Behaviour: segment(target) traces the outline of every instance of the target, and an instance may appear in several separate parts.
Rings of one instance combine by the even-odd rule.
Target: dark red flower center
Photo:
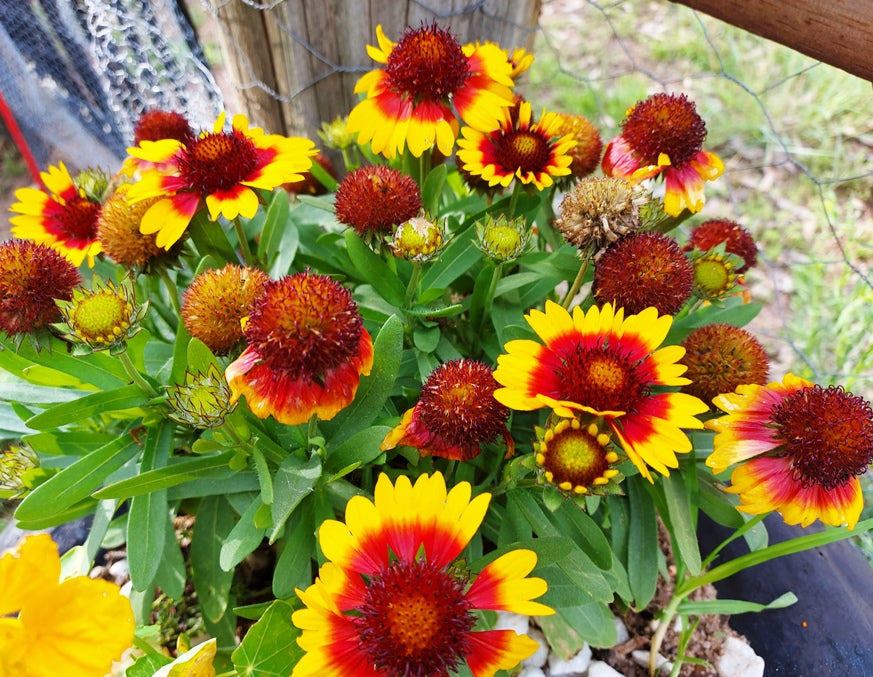
[[[367,581],[363,604],[358,609],[354,622],[359,634],[359,648],[365,652],[379,674],[388,677],[434,677],[456,671],[464,657],[471,652],[467,636],[476,622],[464,594],[464,582],[423,560],[414,562],[396,561]]]
[[[704,252],[724,243],[726,251],[736,255],[744,260],[744,264],[736,270],[738,274],[744,272],[756,263],[758,250],[753,238],[749,232],[738,223],[724,219],[713,219],[700,224],[691,231],[688,244],[689,248],[695,248]]]
[[[57,203],[47,211],[47,217],[44,221],[44,226],[47,232],[54,236],[64,245],[74,247],[82,247],[93,243],[97,238],[98,223],[101,207],[99,203],[93,202],[82,196],[77,196],[67,201],[65,205]]]
[[[867,401],[844,391],[842,387],[832,386],[826,388],[816,385],[788,394],[771,412],[771,420],[778,428],[777,437],[784,441],[784,453],[790,457],[795,479],[807,487],[818,485],[828,490],[846,484],[852,476],[864,473],[873,459],[873,411]]]
[[[290,276],[268,283],[263,294],[252,303],[252,310],[244,335],[271,369],[284,371],[295,379],[303,377],[321,382],[324,372],[339,365],[358,352],[363,325],[361,317],[349,291],[329,277],[305,272]]]
[[[362,236],[371,233],[386,232],[417,215],[422,206],[418,184],[412,177],[393,168],[379,165],[358,168],[347,175],[337,188],[335,199],[335,209],[337,220],[344,224],[352,226]]]
[[[250,177],[259,166],[259,153],[252,141],[242,133],[235,130],[231,132],[209,133],[193,141],[183,148],[178,163],[181,178],[191,189],[203,195],[229,190]]]
[[[545,170],[548,165],[551,155],[551,148],[549,142],[538,133],[527,130],[515,130],[504,134],[497,142],[495,150],[495,156],[499,166],[507,171],[512,172],[519,170],[523,172],[540,172]]]
[[[661,152],[668,155],[673,166],[681,166],[687,163],[701,148],[706,135],[705,123],[696,111],[695,104],[684,95],[672,95],[658,93],[637,104],[629,113],[622,127],[622,136],[644,164],[656,165]]]
[[[194,138],[194,133],[185,117],[181,114],[176,112],[157,110],[151,110],[142,114],[135,127],[134,134],[134,143],[138,145],[142,140],[156,141],[164,139],[173,139],[188,143]]]
[[[559,399],[570,401],[601,411],[631,411],[636,403],[648,395],[648,389],[638,376],[634,365],[613,351],[608,346],[592,348],[579,347],[563,358],[563,367],[557,372],[562,388]]]
[[[468,61],[455,37],[448,31],[433,24],[416,29],[408,29],[390,53],[385,70],[394,89],[398,92],[412,97],[417,103],[423,100],[430,101],[439,101],[452,94],[463,86],[470,75]]]
[[[430,432],[449,446],[477,446],[494,438],[504,427],[509,414],[509,409],[494,399],[493,394],[499,384],[494,380],[492,369],[483,363],[467,359],[446,362],[432,372],[422,387],[418,408],[419,415]]]

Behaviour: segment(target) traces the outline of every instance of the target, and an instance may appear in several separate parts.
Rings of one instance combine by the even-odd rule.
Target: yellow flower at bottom
[[[133,643],[134,621],[129,600],[121,595],[117,586],[109,582],[80,576],[60,581],[61,566],[56,545],[46,533],[27,537],[17,547],[0,556],[0,675],[15,675],[19,677],[98,677],[109,672],[112,663]]]

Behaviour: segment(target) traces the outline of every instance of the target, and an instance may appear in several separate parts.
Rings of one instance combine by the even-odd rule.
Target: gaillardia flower
[[[400,224],[395,231],[390,247],[394,255],[411,261],[422,262],[428,261],[435,257],[446,243],[442,222],[436,222],[422,216],[416,216]]]
[[[620,134],[607,144],[602,163],[602,171],[609,176],[619,176],[637,182],[662,174],[665,181],[664,209],[670,216],[678,216],[685,209],[695,213],[701,210],[705,201],[704,182],[716,179],[723,173],[724,167],[719,157],[713,153],[701,150],[706,134],[706,127],[695,106],[685,95],[673,95],[660,93],[651,96],[629,109]]]
[[[744,263],[735,271],[740,275],[756,264],[758,249],[753,238],[747,229],[733,221],[725,219],[713,219],[704,222],[692,229],[685,249],[690,250],[694,249],[705,252],[723,243],[725,251],[741,258]]]
[[[135,623],[129,600],[120,594],[118,586],[104,580],[78,576],[61,581],[61,565],[57,547],[48,534],[26,536],[17,547],[0,556],[0,674],[33,677],[92,677],[109,673],[111,666],[133,642]]]
[[[576,495],[602,495],[616,491],[617,484],[623,478],[619,470],[612,466],[619,462],[619,455],[610,448],[610,435],[602,430],[595,421],[584,426],[578,417],[570,419],[562,418],[545,429],[537,429],[538,442],[534,444],[536,466],[542,470],[544,479],[563,491]]]
[[[471,498],[471,484],[462,481],[448,492],[442,474],[422,475],[412,484],[407,476],[399,475],[394,486],[384,473],[377,478],[374,501],[358,495],[346,504],[345,523],[327,519],[319,528],[319,543],[328,561],[322,565],[315,583],[297,594],[306,606],[292,614],[292,622],[303,631],[297,642],[306,652],[295,667],[291,677],[371,677],[446,676],[466,663],[474,677],[491,677],[499,670],[512,668],[537,650],[537,642],[512,630],[476,630],[477,610],[507,611],[527,615],[550,615],[553,609],[533,600],[547,591],[546,581],[528,575],[536,564],[536,554],[529,550],[513,550],[497,558],[470,579],[462,563],[455,561],[477,531],[486,513],[491,496],[487,493]]]
[[[155,167],[143,171],[142,177],[128,193],[128,199],[134,201],[157,196],[161,197],[144,215],[140,229],[145,234],[157,233],[157,245],[168,250],[181,237],[203,200],[213,222],[221,215],[228,219],[255,217],[260,201],[255,190],[271,190],[285,183],[303,179],[302,174],[311,167],[311,157],[316,154],[313,143],[306,139],[265,133],[259,128],[250,128],[244,115],[234,115],[231,131],[223,131],[226,115],[222,113],[217,119],[212,132],[204,132],[191,141],[168,139],[144,142],[127,150],[131,156],[154,163]]]
[[[733,393],[719,395],[713,402],[727,414],[706,422],[706,427],[716,431],[713,452],[705,462],[717,474],[738,463],[731,474],[731,486],[725,490],[739,495],[741,511],[756,514],[778,511],[787,524],[807,526],[817,519],[829,525],[854,527],[863,507],[862,491],[857,476],[865,472],[873,459],[873,411],[866,400],[846,392],[841,387],[816,385],[788,373],[781,383],[740,385]]]
[[[616,307],[623,307],[627,314],[641,313],[647,307],[655,307],[660,314],[673,315],[680,311],[692,294],[694,279],[694,268],[675,240],[664,234],[647,231],[632,233],[611,244],[596,261],[593,282],[593,294],[599,303],[610,302]]]
[[[272,416],[281,423],[295,425],[308,421],[314,414],[324,420],[330,419],[354,400],[361,375],[369,374],[374,358],[372,341],[349,291],[329,277],[308,272],[301,272],[267,284],[264,291],[253,303],[244,331],[248,346],[238,359],[227,367],[225,374],[232,393],[232,402],[244,395],[250,410],[260,418]]]
[[[498,386],[488,365],[471,359],[459,359],[444,363],[431,372],[422,387],[419,399],[415,406],[404,413],[399,424],[386,437],[381,448],[385,450],[401,445],[411,446],[419,449],[422,456],[432,455],[450,459],[466,461],[475,458],[481,451],[481,445],[494,439],[498,434],[502,435],[510,456],[515,448],[506,426],[510,410],[495,400],[493,394]]]
[[[81,277],[76,267],[56,250],[46,245],[24,240],[13,239],[0,242],[0,329],[9,336],[29,333],[44,327],[60,318],[61,314],[54,300],[71,300],[74,288],[81,282]]]
[[[484,131],[471,127],[464,127],[461,131],[463,138],[458,141],[458,158],[463,164],[464,170],[475,176],[480,176],[492,186],[500,185],[507,188],[515,178],[523,184],[532,184],[539,190],[552,186],[555,177],[571,174],[569,167],[573,160],[569,152],[576,143],[571,134],[561,135],[562,120],[556,113],[544,112],[538,122],[531,123],[531,104],[524,100],[518,105],[517,116],[509,111],[505,112],[500,127],[492,131]]]
[[[192,336],[202,341],[215,355],[226,355],[244,339],[242,320],[248,316],[253,302],[264,290],[270,279],[261,269],[227,263],[223,268],[205,270],[196,276],[184,294],[181,315],[185,327]]]
[[[166,111],[159,109],[152,109],[142,113],[134,126],[134,145],[138,145],[143,141],[159,141],[165,139],[175,139],[185,143],[193,141],[197,136],[185,116],[175,111]]]
[[[593,306],[585,313],[577,305],[571,314],[557,303],[546,301],[545,312],[533,310],[525,318],[544,344],[522,338],[505,344],[506,354],[500,355],[494,377],[504,387],[495,391],[495,398],[512,409],[527,411],[549,406],[558,416],[571,418],[580,410],[604,418],[624,450],[642,475],[652,482],[649,466],[665,475],[678,466],[677,453],[687,453],[693,448],[682,428],[703,428],[696,415],[707,411],[707,406],[697,398],[684,393],[663,391],[662,386],[680,386],[689,383],[682,375],[687,368],[677,362],[685,352],[679,345],[661,346],[672,324],[672,318],[651,308],[625,318],[623,309],[614,310],[612,305]]]
[[[87,194],[74,180],[62,162],[39,175],[48,192],[29,187],[19,189],[14,193],[18,201],[9,208],[18,214],[10,218],[13,236],[47,245],[58,251],[78,267],[87,259],[88,267],[93,267],[95,257],[103,250],[97,236],[97,221],[101,207],[100,200]]]
[[[166,254],[165,250],[156,244],[154,235],[145,235],[140,232],[139,228],[143,215],[158,198],[153,198],[132,203],[128,199],[127,193],[132,185],[128,183],[121,183],[103,205],[98,218],[98,235],[105,254],[115,262],[130,268],[144,268],[150,263]]]
[[[353,228],[361,236],[389,233],[398,225],[416,216],[422,206],[420,190],[415,180],[410,176],[390,167],[378,165],[358,168],[349,173],[338,186],[335,198],[335,212],[338,221]]]
[[[355,106],[348,117],[347,130],[358,135],[358,142],[362,144],[369,142],[373,151],[391,159],[406,147],[418,158],[435,144],[444,157],[451,156],[459,127],[458,117],[467,124],[486,131],[496,130],[503,109],[512,104],[511,66],[504,51],[492,43],[461,46],[449,31],[434,24],[407,30],[397,44],[385,37],[381,25],[377,26],[378,47],[367,46],[369,56],[385,66],[365,74],[355,86],[355,93],[365,92],[367,97]]]
[[[577,142],[568,152],[572,159],[570,166],[570,174],[561,180],[569,185],[573,181],[590,175],[599,166],[603,149],[603,143],[598,129],[584,116],[566,113],[558,113],[561,124],[558,132],[559,136],[570,135]]]
[[[741,385],[753,384],[762,385],[766,383],[769,370],[769,359],[761,343],[745,329],[722,323],[716,323],[695,328],[681,344],[687,350],[681,361],[689,368],[684,375],[692,382],[682,387],[682,391],[693,395],[709,403],[718,395],[732,392]]]

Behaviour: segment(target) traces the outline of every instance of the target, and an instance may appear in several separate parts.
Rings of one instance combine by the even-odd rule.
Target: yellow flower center
[[[600,431],[596,424],[592,423],[583,429],[578,419],[569,420],[565,419],[547,431],[543,439],[536,447],[536,464],[543,469],[546,480],[563,490],[581,494],[588,493],[592,487],[607,484],[610,478],[618,473],[609,466],[618,460],[617,454],[606,449],[610,439],[609,435]]]
[[[71,327],[88,343],[110,343],[123,335],[130,326],[130,317],[133,309],[130,303],[122,297],[107,290],[82,298],[76,305],[71,315],[70,322]]]
[[[736,279],[732,268],[721,256],[713,256],[698,259],[694,262],[695,282],[696,287],[708,298],[717,298],[730,290]]]
[[[443,238],[441,229],[435,224],[422,217],[415,217],[400,225],[395,233],[393,244],[394,251],[403,257],[409,259],[426,258],[435,253],[442,243]]]
[[[522,243],[523,239],[518,230],[509,226],[495,226],[485,231],[484,240],[484,245],[487,250],[496,254],[498,258],[508,257],[516,252]]]

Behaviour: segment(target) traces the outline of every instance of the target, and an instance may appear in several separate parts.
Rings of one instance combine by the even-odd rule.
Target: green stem
[[[583,253],[584,258],[576,277],[563,300],[561,305],[566,309],[568,309],[573,299],[578,292],[583,282],[589,266],[591,258],[591,251],[587,251]]]
[[[127,373],[135,384],[145,393],[152,398],[158,397],[158,393],[143,377],[133,364],[126,352],[122,352],[117,355]]]
[[[477,329],[477,333],[481,335],[481,330],[485,323],[485,318],[490,316],[491,309],[493,304],[493,300],[496,292],[496,287],[502,275],[503,266],[503,262],[498,262],[495,266],[485,297],[483,299],[482,310]]]
[[[659,650],[667,631],[669,628],[678,612],[679,606],[687,594],[675,594],[666,607],[660,617],[657,629],[652,638],[649,651],[649,655],[648,670],[650,677],[655,677],[658,671],[657,666],[657,658],[659,654]]]
[[[423,152],[419,159],[419,171],[420,175],[419,180],[419,186],[422,187],[431,169],[431,155],[432,151],[429,149]]]
[[[166,268],[162,266],[158,266],[158,274],[167,289],[171,303],[178,317],[181,316],[181,309],[178,294],[177,286],[170,276]]]
[[[404,307],[409,307],[415,295],[423,268],[421,262],[413,261],[412,264],[412,272],[406,291],[404,302]]]
[[[518,180],[513,183],[513,191],[510,198],[510,202],[507,211],[507,216],[511,219],[515,217],[515,212],[517,205],[518,197],[521,190],[521,184]]]
[[[233,220],[234,229],[239,241],[239,243],[243,253],[244,260],[247,266],[256,267],[258,266],[258,262],[253,255],[243,226],[239,217],[235,217]]]

